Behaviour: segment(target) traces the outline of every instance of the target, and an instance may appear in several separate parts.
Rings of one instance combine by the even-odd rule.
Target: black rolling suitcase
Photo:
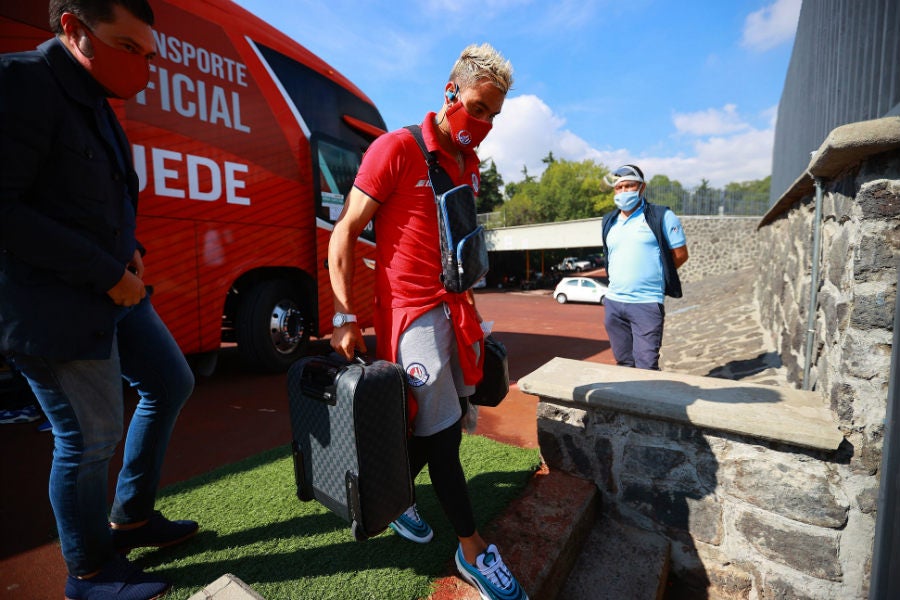
[[[308,356],[293,364],[288,373],[288,390],[293,440],[292,444],[297,495],[303,501],[317,500],[330,510],[350,523],[355,538],[361,541],[379,533],[414,503],[414,491],[407,452],[407,400],[406,375],[401,366],[384,360],[348,362],[334,354],[330,356]]]

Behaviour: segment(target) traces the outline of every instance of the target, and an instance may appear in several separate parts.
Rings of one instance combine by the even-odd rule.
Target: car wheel
[[[605,296],[601,296],[599,300],[599,304],[602,305],[606,304],[605,303]]]
[[[564,304],[568,301],[566,295],[561,293],[556,296],[556,301],[560,304]]]
[[[309,339],[308,318],[305,309],[307,305],[301,287],[287,280],[269,280],[257,284],[242,294],[237,314],[236,339],[239,351],[243,358],[256,367],[267,372],[283,372],[303,353]]]

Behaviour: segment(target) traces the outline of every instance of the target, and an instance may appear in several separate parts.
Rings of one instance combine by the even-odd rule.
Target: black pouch
[[[507,351],[504,345],[492,335],[488,335],[485,339],[484,350],[485,352],[482,381],[476,385],[475,393],[468,400],[474,405],[493,407],[498,405],[506,396],[509,391],[509,379]]]

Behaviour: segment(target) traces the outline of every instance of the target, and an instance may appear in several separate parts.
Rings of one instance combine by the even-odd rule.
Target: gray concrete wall
[[[817,148],[828,132],[840,125],[897,114],[900,109],[900,3],[895,0],[818,0],[814,2],[803,2],[792,54],[781,98],[779,103],[773,153],[771,200],[776,200],[804,173],[809,160],[809,153]]]

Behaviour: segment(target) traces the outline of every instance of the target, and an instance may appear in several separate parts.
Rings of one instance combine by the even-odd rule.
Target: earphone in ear
[[[445,94],[446,98],[447,96],[448,101],[452,101],[456,98],[459,91],[459,86],[455,84],[455,90],[447,90]]]

